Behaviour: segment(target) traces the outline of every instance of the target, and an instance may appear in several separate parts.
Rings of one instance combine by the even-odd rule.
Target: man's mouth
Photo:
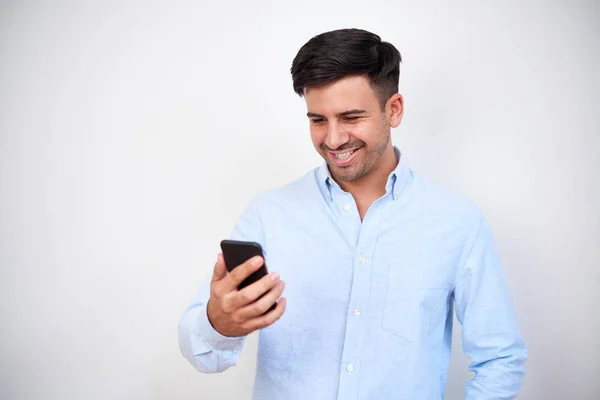
[[[341,160],[345,160],[349,158],[354,152],[356,150],[351,150],[341,153],[334,153],[334,155],[337,159]]]
[[[331,160],[336,166],[343,167],[348,166],[353,160],[362,147],[357,148],[338,152],[329,152]]]

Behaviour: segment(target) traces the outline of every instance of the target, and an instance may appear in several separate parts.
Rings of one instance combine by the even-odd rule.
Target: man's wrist
[[[221,333],[214,325],[209,315],[209,307],[210,299],[207,303],[206,307],[198,316],[197,327],[198,325],[199,330],[209,343],[216,348],[229,348],[231,343],[236,343],[246,336],[227,336]]]

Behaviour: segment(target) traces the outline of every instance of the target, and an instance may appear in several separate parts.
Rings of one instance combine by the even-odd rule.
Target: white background
[[[600,390],[599,310],[600,272],[600,127],[600,3],[596,1],[492,1],[482,2],[346,1],[242,2],[0,2],[0,399],[249,399],[255,370],[256,336],[251,337],[237,367],[216,376],[197,373],[179,353],[176,328],[180,316],[212,268],[220,239],[225,238],[250,198],[261,191],[294,180],[321,162],[310,142],[304,101],[293,93],[289,69],[297,50],[313,35],[338,28],[359,27],[376,32],[402,52],[401,92],[406,96],[405,120],[392,136],[416,171],[477,201],[493,228],[530,354],[521,399],[596,399]],[[457,328],[446,399],[464,399],[468,360],[461,354]]]

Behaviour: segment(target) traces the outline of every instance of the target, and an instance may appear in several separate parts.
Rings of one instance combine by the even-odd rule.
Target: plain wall
[[[484,2],[348,1],[278,2],[0,2],[0,399],[141,399],[250,399],[255,369],[257,335],[250,338],[237,367],[217,376],[197,373],[178,352],[177,322],[202,282],[211,272],[220,240],[227,236],[247,202],[260,191],[293,181],[321,162],[310,141],[304,101],[293,93],[289,68],[298,49],[313,35],[336,28],[357,27],[374,31],[399,49],[403,57],[400,88],[405,97],[405,119],[392,137],[416,171],[477,201],[493,229],[530,354],[521,399],[597,399],[600,392],[600,303],[600,127],[600,3],[596,1],[492,1]],[[457,324],[446,399],[463,399],[468,361],[461,351],[460,328]]]

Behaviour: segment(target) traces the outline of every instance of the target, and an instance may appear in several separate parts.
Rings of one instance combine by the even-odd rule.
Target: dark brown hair
[[[341,29],[320,34],[312,38],[304,45],[300,49],[293,61],[291,70],[294,92],[303,97],[305,88],[318,87],[331,83],[348,76],[357,75],[366,76],[379,99],[382,108],[390,97],[398,91],[401,56],[399,52],[392,44],[382,41],[378,35],[364,30],[356,29]]]

